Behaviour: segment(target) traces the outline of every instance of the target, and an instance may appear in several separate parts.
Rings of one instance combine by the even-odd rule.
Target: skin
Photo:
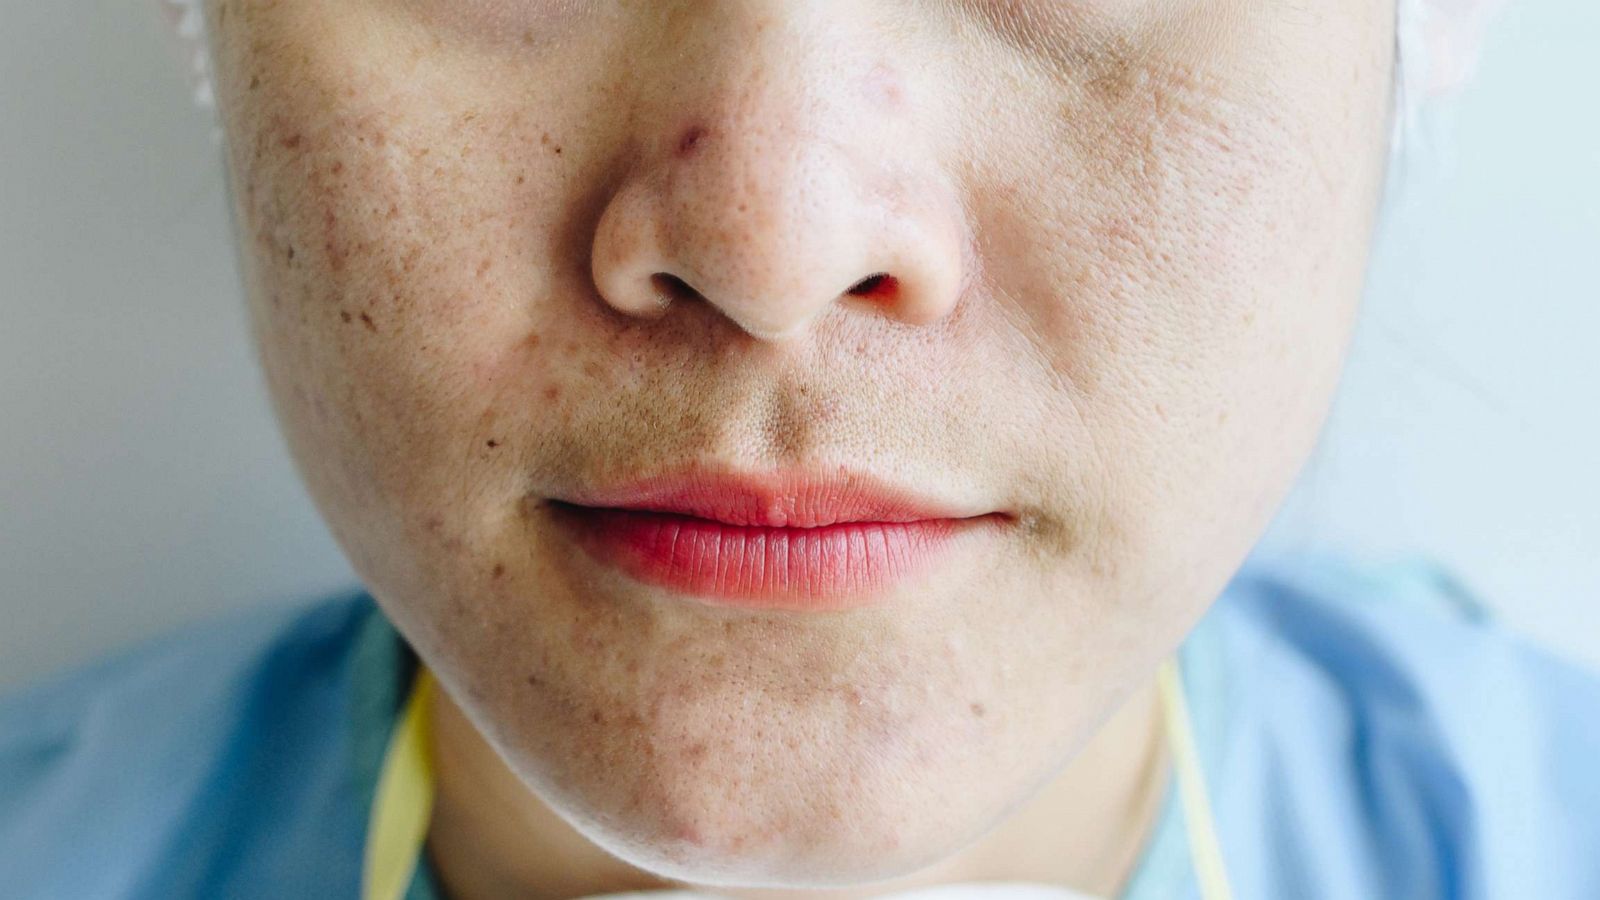
[[[1239,0],[515,0],[212,0],[207,4],[235,219],[254,335],[273,404],[310,494],[363,581],[444,688],[434,717],[441,788],[428,848],[452,897],[570,897],[599,891],[693,883],[739,897],[864,897],[895,887],[965,880],[1030,879],[1112,894],[1132,871],[1168,775],[1155,713],[1154,674],[1237,570],[1311,450],[1331,400],[1358,303],[1385,159],[1394,7],[1379,2]],[[655,472],[688,460],[742,470],[846,466],[1008,516],[869,608],[826,614],[733,612],[637,583],[576,553],[543,501],[570,489]],[[858,297],[848,289],[880,271],[895,276],[893,289]],[[694,288],[658,302],[659,272]]]

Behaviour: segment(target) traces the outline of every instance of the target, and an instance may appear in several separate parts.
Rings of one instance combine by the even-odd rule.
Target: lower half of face
[[[1064,763],[1191,627],[1255,541],[1313,444],[1333,388],[1360,289],[1384,149],[1391,9],[1345,2],[904,2],[511,4],[214,2],[208,6],[252,319],[273,401],[313,498],[372,593],[515,772],[590,837],[635,864],[684,880],[808,885],[891,877],[934,861],[984,831]],[[602,553],[559,501],[683,466],[874,477],[936,499],[968,516],[891,577],[850,581],[827,610],[730,606],[691,584],[656,581]],[[885,292],[848,290],[880,272]]]

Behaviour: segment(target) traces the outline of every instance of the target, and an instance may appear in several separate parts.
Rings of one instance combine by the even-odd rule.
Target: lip
[[[1002,511],[934,497],[844,468],[830,475],[800,471],[745,473],[694,468],[600,489],[583,490],[547,499],[555,518],[593,560],[620,570],[639,581],[675,590],[717,605],[802,611],[845,610],[885,599],[889,587],[944,560],[964,536],[1010,517]]]

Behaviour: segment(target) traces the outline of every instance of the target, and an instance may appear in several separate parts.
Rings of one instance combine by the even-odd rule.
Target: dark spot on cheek
[[[983,703],[973,702],[970,706],[970,710],[975,717],[982,718],[986,715],[986,708]]]
[[[248,87],[250,90],[254,90],[258,88],[260,84],[259,76],[253,75]]]
[[[296,252],[295,247],[291,244],[288,245],[286,254],[287,260],[291,261],[295,258]]]
[[[505,570],[505,566],[500,563],[496,563],[491,571],[491,577],[494,579],[498,579],[504,576]]]
[[[303,136],[299,132],[282,139],[280,143],[282,147],[290,149],[298,148],[301,145]]]
[[[491,449],[497,448],[500,442],[494,439],[489,439],[486,443],[487,447]]]
[[[545,399],[552,402],[556,401],[560,396],[561,391],[559,386],[552,385],[545,388],[543,394]]]
[[[537,348],[541,342],[541,336],[536,332],[530,332],[524,339],[523,343],[524,348],[531,351]]]
[[[342,172],[344,166],[342,161],[337,161],[330,167],[330,173],[336,175]]]
[[[352,322],[352,318],[351,314],[346,311],[341,310],[340,315],[341,319],[344,323],[348,323]]]
[[[526,680],[529,685],[537,689],[541,687],[542,683],[537,675],[529,674]]]
[[[700,142],[706,133],[706,129],[698,124],[689,127],[681,137],[678,143],[678,155],[683,158],[687,158],[693,155]]]
[[[376,332],[375,324],[370,316],[365,312],[361,312],[360,317],[361,321],[365,324],[370,331]]]

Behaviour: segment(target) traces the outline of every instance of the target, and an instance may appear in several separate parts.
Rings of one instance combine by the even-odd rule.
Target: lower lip
[[[893,584],[929,566],[943,556],[958,535],[978,519],[934,519],[905,522],[850,522],[810,528],[744,526],[670,513],[580,506],[552,501],[558,517],[592,558],[620,569],[639,581],[683,592],[722,605],[753,608],[816,611],[845,609],[869,604]]]

